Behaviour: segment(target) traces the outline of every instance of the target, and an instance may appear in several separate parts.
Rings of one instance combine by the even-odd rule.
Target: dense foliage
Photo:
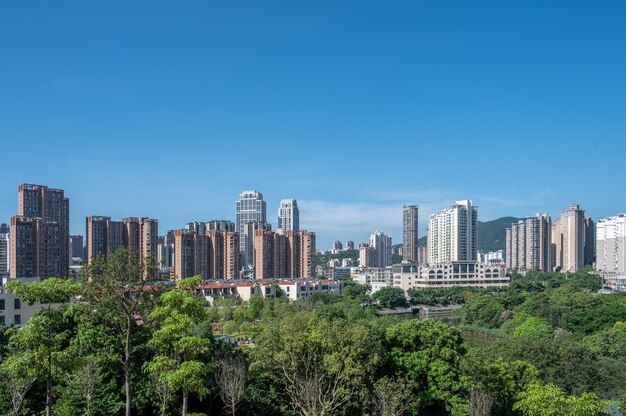
[[[174,284],[152,283],[145,262],[121,251],[95,261],[80,282],[56,279],[32,284],[16,284],[11,288],[27,302],[56,302],[60,308],[45,308],[20,329],[7,329],[1,340],[0,387],[0,413],[16,415],[42,415],[47,409],[54,415],[282,415],[286,416],[359,415],[473,415],[607,415],[609,401],[624,396],[626,331],[623,295],[595,295],[591,276],[583,274],[566,278],[561,275],[516,276],[511,289],[498,291],[460,290],[415,292],[411,294],[443,304],[462,302],[465,325],[503,334],[499,339],[488,338],[481,348],[474,347],[462,330],[439,321],[376,316],[380,307],[406,306],[404,295],[396,289],[386,289],[371,298],[367,287],[348,281],[342,296],[316,294],[298,302],[256,297],[244,302],[231,298],[215,300],[212,305],[194,294],[200,278],[183,279]]]

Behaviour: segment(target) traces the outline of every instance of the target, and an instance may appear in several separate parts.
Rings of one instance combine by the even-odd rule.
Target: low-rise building
[[[205,282],[199,285],[195,292],[205,297],[208,302],[213,303],[214,299],[230,298],[248,302],[252,296],[258,296],[270,298],[275,298],[280,292],[291,300],[295,300],[308,297],[315,293],[341,294],[343,287],[343,283],[339,281],[316,279],[259,279],[255,280],[235,281],[223,281]]]
[[[6,286],[9,281],[17,280],[19,279],[11,279],[3,278],[0,290],[0,326],[9,326],[21,327],[37,312],[47,307],[47,303],[36,302],[32,305],[22,301],[7,289]],[[40,278],[20,278],[19,280],[25,283],[40,281]],[[58,308],[60,304],[53,304],[52,308]]]
[[[413,289],[459,287],[507,287],[511,279],[506,275],[506,265],[493,265],[481,263],[474,261],[458,261],[427,265],[420,265],[412,263],[404,263],[393,266],[393,286],[404,290]]]

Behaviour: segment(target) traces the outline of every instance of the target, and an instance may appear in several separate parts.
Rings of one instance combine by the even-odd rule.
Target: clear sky
[[[479,220],[547,212],[554,216],[572,203],[579,203],[594,218],[626,211],[626,1],[322,1],[55,1],[0,1],[0,222],[7,222],[17,209],[17,185],[25,181],[63,188],[71,200],[71,232],[83,234],[85,215],[158,217],[161,233],[192,220],[234,219],[234,203],[242,189],[258,189],[268,202],[268,218],[275,224],[280,198],[296,198],[301,206],[301,227],[318,232],[318,247],[328,247],[334,239],[364,241],[374,229],[388,232],[400,243],[402,203],[419,203],[423,235],[428,214],[459,199],[471,198],[479,207]]]

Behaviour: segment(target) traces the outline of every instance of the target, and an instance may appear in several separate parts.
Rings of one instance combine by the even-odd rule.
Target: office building
[[[296,199],[283,199],[280,203],[278,214],[278,229],[285,231],[299,231],[299,211]]]
[[[552,222],[550,217],[546,214],[537,214],[536,216],[522,220],[506,229],[506,247],[505,252],[506,264],[508,268],[523,271],[530,270],[551,271],[553,266],[551,240]]]
[[[267,224],[266,213],[266,204],[261,193],[253,190],[241,191],[239,200],[236,203],[236,230],[240,236],[240,250],[242,257],[242,267],[247,270],[254,268],[254,232],[257,230],[267,230],[272,228]],[[249,227],[249,223],[255,223],[255,225]]]
[[[473,206],[471,200],[462,200],[457,202],[451,206],[435,213],[430,216],[427,233],[428,249],[428,263],[432,264],[447,263],[457,261],[472,261],[477,259],[477,233],[476,235],[478,210],[476,206]]]
[[[585,230],[590,226],[590,222],[586,227],[585,213],[578,204],[573,204],[567,209],[561,211],[561,215],[559,219],[552,224],[552,239],[555,269],[563,271],[574,272],[583,267],[585,263],[585,245],[586,241]]]
[[[412,263],[418,262],[418,205],[403,205],[403,243],[402,250],[403,260]]]
[[[288,278],[315,277],[315,254],[316,236],[314,232],[300,231],[288,231],[283,233],[266,230],[256,230],[255,235],[255,279],[276,278]]]
[[[596,236],[595,238],[596,228],[594,222],[590,217],[586,217],[584,222],[585,228],[585,235],[584,258],[584,264],[589,265],[594,263],[596,259]]]
[[[10,235],[10,259],[9,264],[11,278],[39,278],[58,277],[63,278],[69,276],[69,199],[65,197],[63,190],[49,188],[43,185],[21,184],[18,188],[18,215],[11,218]]]
[[[610,274],[618,276],[626,276],[626,214],[618,214],[620,215],[599,219],[596,224],[596,269],[603,274]]]
[[[373,248],[373,259],[371,267],[386,267],[392,265],[392,238],[384,233],[382,232],[376,231],[369,237],[369,247]]]

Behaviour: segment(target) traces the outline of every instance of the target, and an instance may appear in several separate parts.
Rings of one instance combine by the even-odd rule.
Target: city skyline
[[[191,1],[173,13],[166,1],[96,4],[71,1],[62,5],[9,2],[0,6],[1,69],[0,102],[3,173],[0,177],[0,222],[7,223],[15,211],[15,187],[20,183],[40,183],[63,188],[72,199],[71,234],[83,234],[86,215],[157,217],[163,230],[183,227],[186,222],[235,218],[231,208],[240,190],[258,188],[268,202],[269,222],[276,228],[275,211],[281,198],[298,200],[302,228],[317,231],[319,247],[329,247],[334,239],[362,241],[376,228],[401,241],[403,204],[420,204],[420,235],[425,235],[427,216],[453,201],[470,197],[480,208],[481,222],[507,215],[525,218],[544,211],[555,217],[565,205],[580,204],[592,218],[607,217],[625,211],[626,195],[614,191],[624,177],[620,169],[626,134],[626,56],[619,52],[626,41],[623,1],[595,4],[576,0],[567,4],[536,2],[503,5],[499,2],[463,3],[320,1],[309,4],[274,2],[238,7],[234,4]]]

